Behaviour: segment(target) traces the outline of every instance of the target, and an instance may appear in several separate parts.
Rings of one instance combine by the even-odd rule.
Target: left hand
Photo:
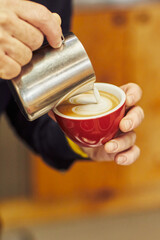
[[[136,134],[133,130],[140,125],[144,117],[144,113],[141,107],[139,106],[135,106],[136,103],[140,100],[142,95],[142,90],[137,84],[131,83],[122,86],[121,87],[124,91],[126,95],[126,113],[125,117],[121,120],[120,125],[120,130],[118,135],[113,139],[108,142],[104,145],[99,147],[94,148],[90,148],[82,147],[82,149],[92,160],[99,161],[110,161],[114,160],[117,164],[122,165],[129,165],[136,161],[140,154],[140,150],[138,146],[135,145],[136,138]]]

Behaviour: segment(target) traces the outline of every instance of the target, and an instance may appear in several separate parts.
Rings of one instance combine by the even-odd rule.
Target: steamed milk
[[[98,90],[95,86],[94,91],[89,91],[72,97],[67,100],[63,101],[60,105],[57,106],[57,110],[62,114],[74,117],[79,117],[77,118],[83,117],[87,117],[96,116],[102,114],[111,110],[116,107],[119,103],[119,102],[118,98],[111,94],[104,91]]]

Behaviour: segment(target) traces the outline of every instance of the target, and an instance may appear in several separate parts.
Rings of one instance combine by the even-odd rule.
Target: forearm
[[[57,123],[55,122],[46,115],[32,122],[28,122],[22,115],[13,99],[12,98],[7,108],[7,115],[10,122],[16,132],[22,140],[26,142],[28,146],[43,158],[46,163],[55,168],[59,169],[64,170],[70,167],[75,160],[82,158],[82,157],[74,152],[70,147],[63,133],[60,129]]]

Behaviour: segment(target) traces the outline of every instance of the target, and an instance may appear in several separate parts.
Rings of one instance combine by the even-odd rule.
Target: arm
[[[1,59],[0,66],[0,77],[4,79],[10,79],[17,76],[21,70],[21,67],[28,63],[32,57],[32,51],[38,49],[42,44],[45,36],[52,47],[56,48],[60,47],[62,41],[61,37],[62,33],[61,26],[61,20],[58,14],[52,13],[44,6],[30,1],[16,0],[0,0],[0,55]],[[49,165],[58,169],[67,169],[76,159],[81,158],[79,154],[74,153],[69,146],[67,140],[57,124],[50,119],[47,115],[33,122],[29,122],[23,117],[13,99],[11,98],[7,107],[7,115],[12,125],[17,133],[34,151],[42,156]]]
[[[23,116],[20,111],[13,99],[11,98],[6,110],[7,116],[11,124],[16,132],[22,140],[26,142],[28,146],[38,154],[41,155],[45,162],[51,166],[57,169],[61,170],[65,170],[69,168],[76,159],[82,159],[81,156],[75,153],[71,149],[64,135],[60,129],[57,123],[55,122],[46,115],[32,122],[27,121]]]

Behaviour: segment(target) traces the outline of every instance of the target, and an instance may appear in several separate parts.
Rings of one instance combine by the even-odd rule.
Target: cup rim
[[[103,86],[103,85],[114,88],[116,91],[117,92],[121,94],[121,98],[120,102],[116,107],[109,111],[102,114],[100,114],[95,116],[79,117],[68,116],[59,112],[57,109],[57,106],[64,100],[65,96],[58,101],[52,110],[54,113],[60,117],[62,117],[66,119],[75,120],[87,120],[100,118],[105,116],[109,115],[114,112],[121,108],[124,104],[126,100],[126,95],[123,90],[119,87],[115,85],[108,83],[104,83],[98,82],[93,84],[99,86],[97,85]]]

